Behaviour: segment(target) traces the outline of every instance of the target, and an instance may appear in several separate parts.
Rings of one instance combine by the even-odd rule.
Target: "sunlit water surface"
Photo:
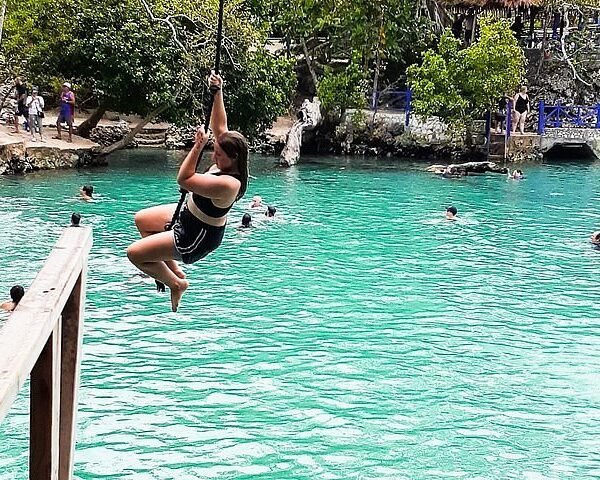
[[[124,257],[125,247],[137,237],[131,220],[137,209],[177,199],[176,160],[163,152],[121,152],[106,169],[46,172],[22,177],[0,177],[0,291],[5,293],[14,282],[29,285],[73,211],[81,211],[85,223],[94,227],[94,245],[90,260],[75,473],[77,479],[439,479],[600,479],[600,252],[589,247],[588,235],[600,226],[600,164],[590,163],[526,166],[527,179],[516,182],[492,175],[448,181],[423,172],[423,166],[391,161],[315,158],[287,171],[273,168],[273,159],[254,158],[252,182],[244,203],[233,210],[223,246],[208,258],[186,270],[192,283],[178,314],[170,313],[168,297],[154,292],[152,282],[140,276]],[[27,471],[28,407],[26,389],[0,427],[0,480],[25,480]],[[278,219],[242,234],[235,230],[250,195],[259,194],[278,208]],[[76,198],[78,185],[93,183],[98,199],[86,205]],[[442,215],[449,203],[458,206],[460,221],[447,222]]]

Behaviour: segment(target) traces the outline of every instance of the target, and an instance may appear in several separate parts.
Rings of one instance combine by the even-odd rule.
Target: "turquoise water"
[[[587,237],[600,226],[600,163],[526,166],[527,179],[516,183],[494,175],[444,181],[421,171],[423,165],[398,165],[391,161],[315,159],[290,170],[272,169],[272,159],[255,158],[248,198],[257,193],[278,207],[279,219],[242,234],[229,227],[223,246],[206,260],[186,269],[191,284],[178,314],[170,313],[168,296],[154,293],[152,282],[139,276],[123,255],[127,245],[136,238],[131,216],[140,208],[177,199],[176,161],[163,153],[125,152],[114,159],[108,169],[41,173],[21,178],[0,177],[0,252],[3,262],[0,290],[5,293],[14,282],[30,283],[72,211],[82,211],[85,223],[94,227],[95,244],[91,255],[75,475],[79,479],[441,479],[600,479],[600,251],[591,250]],[[0,427],[0,480],[24,479],[27,471],[28,406],[25,391]],[[93,183],[99,200],[85,205],[75,197],[79,184]],[[459,207],[459,222],[444,221],[443,212],[450,203]],[[234,209],[231,224],[237,222],[245,210]]]

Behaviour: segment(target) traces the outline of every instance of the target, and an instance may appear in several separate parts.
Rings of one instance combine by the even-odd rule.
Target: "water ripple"
[[[0,251],[6,259],[0,289],[6,292],[15,278],[29,284],[73,210],[81,210],[85,222],[94,226],[95,245],[91,255],[75,478],[115,478],[137,480],[257,478],[266,479],[421,479],[438,478],[583,479],[600,478],[600,313],[597,275],[600,256],[586,242],[591,231],[600,227],[600,165],[586,164],[530,166],[523,182],[508,182],[500,176],[470,177],[457,181],[434,178],[421,171],[422,165],[398,165],[385,160],[309,159],[297,169],[273,170],[271,158],[254,162],[250,194],[258,193],[278,207],[279,220],[268,223],[255,214],[256,227],[248,235],[229,228],[223,246],[205,261],[186,269],[192,283],[179,314],[169,313],[167,296],[154,293],[152,284],[125,261],[124,250],[135,237],[132,213],[156,202],[172,202],[177,193],[173,183],[176,161],[160,152],[122,152],[109,169],[43,173],[24,178],[0,178]],[[27,464],[28,404],[25,390],[0,428],[0,480],[24,478]],[[74,197],[79,185],[92,182],[102,198],[92,204],[82,204]],[[442,214],[450,203],[459,207],[459,221],[447,222]],[[235,207],[230,223],[238,222],[245,209]]]

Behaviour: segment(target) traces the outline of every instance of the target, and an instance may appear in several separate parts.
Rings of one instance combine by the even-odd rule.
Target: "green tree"
[[[480,37],[470,47],[462,49],[459,42],[448,31],[443,35],[437,49],[424,52],[422,65],[413,65],[408,69],[409,83],[413,91],[413,106],[416,113],[426,116],[437,116],[469,128],[473,119],[481,116],[487,111],[495,107],[499,98],[515,91],[525,74],[525,59],[524,54],[511,31],[509,22],[505,20],[496,20],[490,17],[482,17],[480,23]],[[470,130],[467,130],[467,142],[470,142]]]
[[[3,52],[15,58],[23,54],[30,83],[57,87],[67,78],[77,85],[78,100],[98,105],[97,120],[106,109],[142,115],[149,119],[157,115],[166,120],[182,124],[199,122],[208,100],[205,78],[214,62],[218,0],[195,2],[185,0],[40,0],[39,5],[29,0],[11,0],[10,19],[6,42],[2,44]],[[226,2],[224,29],[225,35],[222,70],[230,85],[244,85],[246,98],[238,94],[229,100],[231,125],[242,128],[250,137],[273,120],[277,113],[283,113],[290,104],[294,78],[289,62],[267,57],[262,48],[267,33],[264,22],[256,19],[243,2]],[[16,27],[24,21],[29,22],[26,29]],[[252,98],[254,108],[248,108],[248,98]],[[250,76],[252,80],[244,84],[244,78]],[[265,83],[271,83],[271,88],[264,88]]]
[[[298,51],[306,62],[315,81],[313,93],[319,90],[320,96],[323,89],[317,86],[322,81],[332,84],[353,82],[348,86],[353,93],[361,89],[363,98],[354,104],[344,106],[362,106],[368,90],[366,79],[371,78],[373,86],[377,89],[380,75],[387,84],[398,81],[396,72],[404,69],[406,65],[415,62],[416,56],[429,45],[432,37],[428,22],[418,16],[419,5],[411,0],[379,0],[353,2],[345,0],[296,0],[291,2],[284,0],[275,0],[273,4],[274,30],[288,39],[291,43],[299,46]],[[337,99],[345,101],[332,104],[325,102],[328,107],[338,110],[348,103],[348,98],[341,95]],[[355,74],[357,67],[361,75]],[[358,100],[353,94],[351,98]]]

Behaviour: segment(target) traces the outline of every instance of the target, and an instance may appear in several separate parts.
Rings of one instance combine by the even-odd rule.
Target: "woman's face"
[[[214,142],[214,148],[213,159],[215,163],[220,170],[231,170],[235,163],[223,150],[220,146],[218,142]]]

